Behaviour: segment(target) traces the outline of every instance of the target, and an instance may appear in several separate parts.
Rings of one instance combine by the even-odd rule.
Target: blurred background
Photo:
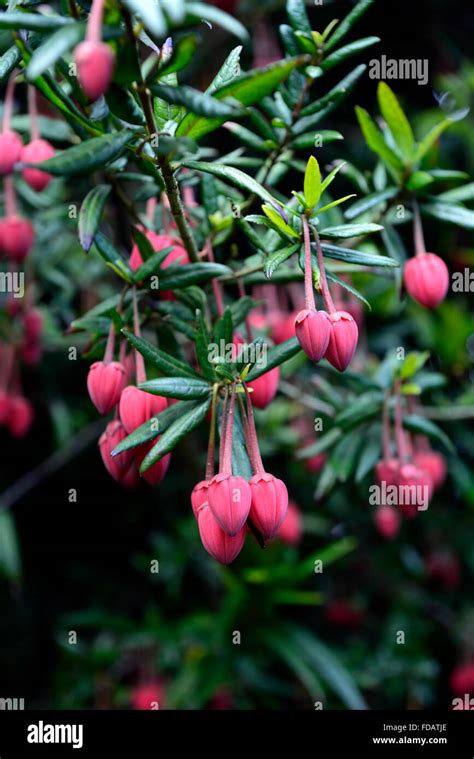
[[[80,357],[89,347],[81,334],[68,334],[71,322],[117,288],[98,258],[85,258],[76,238],[76,220],[68,218],[68,205],[80,202],[89,188],[86,181],[66,184],[57,178],[40,199],[23,186],[20,197],[36,216],[39,239],[33,257],[36,296],[44,321],[42,360],[22,372],[24,391],[34,405],[34,421],[28,436],[16,441],[1,427],[0,506],[0,697],[23,697],[27,708],[147,708],[154,701],[162,708],[312,709],[316,701],[328,708],[451,708],[450,678],[455,668],[472,660],[474,633],[473,575],[474,429],[472,293],[450,298],[433,316],[412,305],[400,312],[387,290],[369,282],[364,291],[374,310],[364,314],[365,350],[359,361],[359,372],[396,344],[431,352],[430,368],[446,375],[447,385],[428,394],[427,405],[456,446],[457,454],[446,454],[449,474],[426,519],[405,523],[397,539],[388,543],[376,532],[366,487],[348,482],[315,499],[322,461],[300,462],[292,454],[311,434],[314,410],[287,390],[260,416],[262,453],[271,471],[284,479],[303,516],[303,532],[261,551],[251,540],[231,568],[222,568],[202,550],[188,496],[204,473],[207,429],[203,428],[185,439],[174,452],[168,474],[159,489],[122,490],[105,472],[96,443],[104,427],[86,394],[89,361]],[[418,134],[439,120],[440,108],[473,106],[474,64],[468,59],[474,33],[474,12],[461,0],[420,0],[411,4],[382,0],[358,23],[357,36],[378,35],[382,43],[362,57],[428,58],[430,83],[392,82]],[[262,65],[281,56],[278,27],[285,19],[283,2],[216,0],[216,4],[241,18],[251,32],[253,46],[244,51],[243,66]],[[346,103],[321,126],[342,132],[346,141],[329,145],[324,159],[347,158],[362,170],[373,168],[373,159],[363,142],[353,109],[358,103],[374,114],[376,83],[365,74]],[[472,235],[456,227],[433,222],[425,228],[428,249],[442,254],[453,272],[473,265]],[[439,161],[441,168],[471,172],[474,166],[473,111],[441,138]],[[235,41],[223,30],[203,31],[202,56],[187,72],[187,82],[205,88]],[[314,30],[347,13],[349,2],[324,2],[324,7],[307,5]],[[220,129],[212,144],[228,151],[229,136]],[[325,92],[341,77],[339,73],[324,79]],[[78,360],[70,361],[69,347],[78,346]],[[463,406],[456,420],[450,412],[452,405]],[[405,643],[395,643],[398,630],[405,632]],[[1,51],[11,44],[1,33]],[[325,570],[318,574],[316,561],[323,559]],[[285,368],[287,384],[296,367]],[[294,420],[306,418],[305,432]],[[299,386],[312,396],[320,390]],[[43,115],[54,115],[42,104]]]

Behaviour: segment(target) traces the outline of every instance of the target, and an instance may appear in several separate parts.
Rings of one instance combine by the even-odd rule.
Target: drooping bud
[[[288,545],[295,546],[299,544],[303,535],[303,527],[301,511],[294,501],[290,501],[288,505],[287,513],[282,523],[277,536],[279,540]]]
[[[392,539],[398,534],[400,527],[400,518],[398,513],[393,507],[385,505],[380,505],[374,515],[374,521],[378,531],[382,536],[388,540]]]
[[[397,482],[398,471],[400,466],[398,459],[392,458],[390,459],[383,459],[376,464],[375,471],[377,483],[380,485],[384,482],[387,487],[396,484]]]
[[[108,363],[103,361],[93,363],[89,370],[87,381],[87,386],[90,398],[99,412],[103,414],[109,413],[119,401],[126,382],[126,376],[124,367],[119,362],[113,361]]]
[[[270,313],[269,318],[271,329],[271,338],[276,345],[295,337],[295,320],[299,314],[299,311],[295,311],[287,315],[277,311],[273,313]]]
[[[432,481],[428,474],[423,470],[412,464],[404,464],[399,467],[397,475],[397,481],[399,506],[401,511],[405,517],[412,519],[417,515],[417,511],[422,511],[427,509],[432,493]]]
[[[163,480],[167,472],[172,454],[166,454],[154,464],[145,471],[141,475],[150,486],[158,486]],[[136,461],[138,469],[139,469],[145,457],[158,441],[156,439],[140,447],[136,454]]]
[[[250,511],[250,519],[266,541],[275,536],[280,528],[287,512],[288,504],[288,493],[285,482],[264,471],[255,473],[249,482],[252,499]]]
[[[166,409],[168,404],[166,398],[148,393],[133,386],[128,386],[123,391],[120,397],[119,412],[120,418],[128,435],[152,417],[160,413]]]
[[[15,164],[19,161],[23,145],[21,138],[16,132],[9,130],[5,130],[0,135],[0,175],[11,174]]]
[[[114,65],[115,58],[112,50],[106,43],[99,41],[91,41],[87,40],[80,43],[75,49],[74,58],[77,68],[80,85],[87,96],[91,101],[95,101],[106,93],[111,81]]]
[[[308,309],[304,309],[298,313],[294,323],[296,336],[303,350],[312,361],[317,362],[324,356],[328,348],[331,332],[331,326],[328,315],[325,311],[317,311]]]
[[[133,710],[157,710],[163,707],[165,693],[163,688],[160,683],[155,680],[146,683],[140,684],[133,689],[130,696],[130,700]]]
[[[237,535],[244,525],[249,514],[252,499],[252,495],[249,484],[243,477],[225,473],[219,473],[210,480],[208,490],[208,503],[213,515],[224,532],[231,537]]]
[[[43,329],[43,317],[41,312],[36,308],[30,308],[25,314],[23,318],[23,325],[25,337],[28,340],[38,340],[41,336]]]
[[[245,527],[241,527],[234,535],[229,535],[221,528],[214,516],[209,506],[204,505],[198,512],[198,523],[200,535],[203,545],[207,552],[214,558],[221,563],[225,565],[232,563],[242,549],[245,541],[246,533]]]
[[[419,451],[414,456],[414,463],[420,468],[427,472],[433,483],[433,487],[437,489],[441,488],[446,478],[447,470],[445,459],[438,451]]]
[[[33,422],[34,416],[34,412],[33,407],[29,400],[22,396],[16,395],[10,397],[9,408],[9,413],[7,422],[10,434],[15,438],[19,439],[25,437],[29,431]]]
[[[43,139],[35,139],[27,145],[22,148],[20,159],[23,163],[33,164],[40,163],[49,159],[55,155],[55,151],[52,145],[47,141]],[[32,167],[27,167],[21,171],[24,179],[35,191],[42,191],[52,179],[51,175],[41,169]]]
[[[450,679],[450,686],[453,692],[460,696],[467,694],[474,694],[474,663],[466,663],[456,667],[451,674]]]
[[[438,255],[431,253],[423,253],[412,258],[405,264],[404,273],[404,283],[408,292],[414,300],[427,309],[434,309],[445,299],[449,286],[449,271],[444,261]]]
[[[274,398],[277,392],[280,376],[279,367],[275,367],[251,382],[247,384],[253,390],[252,395],[252,402],[254,406],[260,409],[266,408]]]
[[[10,215],[0,221],[0,235],[3,253],[13,261],[17,263],[22,263],[32,248],[34,240],[34,229],[31,223],[27,220],[17,215]]]
[[[207,492],[209,485],[209,480],[203,480],[195,485],[191,494],[191,503],[194,515],[197,520],[200,509],[208,502],[208,496]]]
[[[112,457],[111,454],[115,447],[124,440],[127,434],[123,426],[119,420],[114,420],[107,425],[104,432],[99,440],[99,446],[102,459],[105,467],[114,480],[126,487],[131,489],[137,486],[139,481],[138,473],[135,462],[135,453],[134,449],[125,451],[116,456]]]
[[[41,359],[42,355],[42,347],[40,343],[36,341],[27,341],[22,344],[20,349],[21,353],[21,358],[24,363],[29,366],[34,366],[38,364]]]
[[[331,325],[329,341],[325,357],[338,371],[344,371],[349,365],[352,359],[356,349],[358,340],[358,328],[356,322],[350,314],[344,311],[337,311],[328,315]]]

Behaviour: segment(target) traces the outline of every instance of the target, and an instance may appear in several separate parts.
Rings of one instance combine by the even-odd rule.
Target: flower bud
[[[275,313],[269,315],[269,320],[271,327],[271,338],[276,345],[295,337],[295,320],[301,312],[295,311],[289,314],[285,314],[277,311]]]
[[[266,472],[262,471],[254,475],[249,482],[252,498],[250,513],[250,519],[266,541],[274,537],[280,528],[287,512],[288,504],[288,492],[285,483],[281,480]]]
[[[15,131],[7,130],[0,134],[0,175],[10,174],[12,171],[14,166],[19,160],[23,145],[21,138]]]
[[[398,534],[400,527],[400,518],[398,513],[392,506],[382,505],[375,511],[374,521],[378,531],[382,536],[388,540],[392,539]]]
[[[305,309],[297,314],[294,325],[296,336],[303,350],[312,361],[317,362],[324,356],[327,350],[331,331],[331,327],[328,315],[325,311],[316,311]]]
[[[40,163],[49,159],[55,155],[55,151],[52,145],[47,141],[43,139],[37,139],[22,148],[20,159],[24,163],[33,164]],[[31,167],[27,167],[21,172],[24,179],[35,191],[41,191],[48,185],[53,176],[38,168]]]
[[[99,446],[102,459],[105,467],[114,480],[126,487],[131,489],[137,486],[139,481],[138,473],[135,463],[135,451],[131,449],[112,457],[111,453],[125,438],[127,434],[123,426],[119,420],[112,420],[106,427],[104,432],[99,440]]]
[[[4,390],[0,390],[0,425],[6,423],[8,419],[10,412],[10,397],[8,393]]]
[[[208,501],[208,496],[207,492],[209,485],[210,480],[204,480],[196,484],[192,492],[191,497],[191,503],[194,515],[197,520],[198,514],[200,510]]]
[[[87,96],[91,101],[95,101],[103,95],[104,95],[108,88],[111,80],[114,66],[114,54],[110,47],[104,42],[84,41],[79,44],[75,50],[74,57],[77,68],[80,85]]]
[[[43,317],[40,311],[36,308],[32,308],[26,312],[23,318],[23,327],[26,340],[38,340],[41,336],[43,329]]]
[[[15,438],[19,439],[25,437],[29,431],[33,422],[34,414],[33,407],[29,400],[22,396],[16,396],[10,397],[9,409],[9,413],[7,422],[10,434]]]
[[[384,482],[387,487],[396,484],[400,463],[397,458],[387,459],[383,459],[376,464],[375,471],[377,483],[380,485]]]
[[[474,694],[474,663],[466,663],[455,668],[452,673],[450,679],[450,686],[453,692],[460,696],[467,694]]]
[[[414,300],[427,309],[434,309],[445,299],[449,285],[449,271],[444,261],[438,255],[431,253],[423,253],[412,258],[405,264],[404,273],[404,283],[408,292]]]
[[[21,346],[21,359],[23,363],[29,366],[34,366],[38,364],[41,359],[42,355],[42,347],[40,343],[32,340],[29,340],[24,342]]]
[[[339,371],[344,371],[350,363],[356,350],[358,339],[358,328],[356,322],[350,314],[344,311],[339,311],[328,315],[332,327],[330,332],[330,336],[325,358]]]
[[[284,543],[291,546],[295,546],[299,544],[303,535],[303,528],[301,511],[294,501],[290,501],[288,507],[286,515],[278,532],[278,538]]]
[[[442,487],[446,477],[447,471],[446,463],[444,457],[436,451],[423,451],[415,454],[414,459],[414,464],[429,474],[432,481],[434,489],[438,489]]]
[[[115,361],[108,363],[100,361],[92,364],[89,370],[87,381],[87,386],[90,398],[99,412],[105,414],[109,413],[119,401],[126,382],[126,377],[124,368],[121,363]]]
[[[164,690],[158,681],[152,681],[148,683],[141,684],[133,689],[131,693],[130,699],[133,710],[156,710],[162,708],[164,700]]]
[[[120,398],[119,411],[120,418],[127,433],[129,434],[153,417],[165,410],[168,406],[167,399],[163,397],[150,394],[133,386],[128,386],[123,391]]]
[[[0,234],[3,253],[13,261],[17,263],[22,263],[32,248],[34,240],[34,228],[28,220],[16,215],[12,215],[5,218],[0,221]]]
[[[157,486],[161,484],[168,470],[171,457],[170,453],[164,456],[151,466],[147,470],[141,474],[142,478],[151,486]],[[158,441],[157,439],[156,439],[140,447],[136,454],[136,461],[138,469],[139,469],[145,457]]]
[[[221,473],[214,476],[210,481],[208,489],[208,503],[213,515],[224,532],[228,535],[233,537],[241,530],[245,523],[249,514],[252,499],[252,495],[249,484],[243,477]]]
[[[231,536],[221,529],[209,506],[204,505],[198,512],[198,523],[201,540],[205,549],[211,556],[222,564],[227,565],[233,562],[242,549],[245,541],[246,533],[245,527],[240,528],[235,534]]]
[[[422,510],[425,506],[425,502],[430,500],[432,493],[432,480],[426,472],[413,464],[403,464],[398,469],[396,485],[397,483],[399,494],[399,506],[402,513],[406,518],[413,519],[416,515],[418,510]]]
[[[280,375],[279,367],[275,367],[251,382],[247,384],[253,391],[251,395],[251,398],[253,406],[262,409],[266,408],[274,398],[277,393]]]

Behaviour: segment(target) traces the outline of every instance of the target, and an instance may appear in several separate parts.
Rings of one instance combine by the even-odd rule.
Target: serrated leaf
[[[170,425],[153,448],[149,452],[142,461],[140,468],[140,473],[143,474],[148,468],[154,464],[165,455],[173,450],[176,445],[188,434],[192,431],[202,422],[206,415],[211,403],[211,398],[210,398],[184,414]]]
[[[78,223],[79,238],[81,245],[86,252],[89,251],[100,225],[102,214],[111,190],[110,185],[98,185],[87,194],[81,206]]]
[[[392,90],[386,83],[382,81],[378,84],[377,94],[380,110],[392,134],[394,139],[402,154],[409,160],[412,155],[415,144],[412,129],[405,114],[402,109],[397,98]]]
[[[122,330],[124,335],[135,349],[148,361],[162,373],[171,377],[184,377],[199,378],[198,374],[190,365],[186,364],[141,338],[126,330]]]
[[[43,162],[36,164],[30,164],[56,176],[68,176],[88,173],[100,167],[117,158],[122,152],[126,144],[132,136],[131,132],[127,130],[121,131],[90,139],[66,150]]]
[[[210,384],[202,380],[198,379],[179,377],[167,378],[148,380],[139,386],[140,389],[155,395],[167,397],[181,400],[202,399],[207,397],[211,391]]]

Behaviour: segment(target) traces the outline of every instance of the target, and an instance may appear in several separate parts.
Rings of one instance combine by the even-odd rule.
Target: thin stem
[[[5,95],[4,104],[3,116],[2,131],[4,132],[10,129],[12,113],[13,113],[13,103],[15,86],[15,82],[18,71],[15,69],[10,76],[8,82]]]
[[[310,238],[309,227],[307,218],[304,214],[302,218],[304,238],[305,256],[304,278],[305,288],[305,298],[306,308],[312,311],[316,311],[313,284],[312,260]]]
[[[91,9],[87,25],[86,36],[87,41],[96,43],[102,41],[102,24],[104,5],[104,0],[93,0]]]
[[[247,413],[249,432],[250,454],[254,461],[255,473],[265,472],[259,449],[259,448],[253,411],[249,390],[244,382],[243,384],[246,395],[247,405]]]
[[[135,349],[135,357],[136,379],[137,386],[145,382],[146,380],[146,373],[144,359],[141,353]],[[133,307],[134,329],[134,334],[138,337],[140,337],[140,328],[136,290],[135,286],[133,289]]]
[[[232,474],[232,453],[233,431],[233,426],[235,403],[236,390],[235,383],[232,387],[232,392],[230,406],[227,419],[225,434],[224,452],[223,459],[222,473],[230,475]]]
[[[212,281],[212,286],[215,299],[217,312],[220,317],[224,314],[225,307],[224,306],[223,291],[221,283],[217,279],[213,278]],[[211,262],[215,262],[215,259],[213,249],[210,240],[207,240],[206,243],[205,248],[207,255],[208,260]]]
[[[210,430],[209,437],[207,457],[205,477],[206,480],[210,480],[214,476],[215,466],[215,450],[216,428],[217,404],[217,400],[219,388],[219,384],[215,383],[213,386],[212,398]]]
[[[195,263],[200,261],[197,245],[191,228],[186,219],[179,188],[172,165],[166,155],[162,155],[157,158],[158,163],[164,182],[167,196],[169,200],[171,211],[181,237],[182,242],[188,253],[190,260]]]
[[[315,239],[318,265],[320,274],[320,279],[321,291],[325,307],[329,314],[334,313],[336,310],[332,299],[327,281],[323,256],[319,238],[317,231],[313,227],[313,234]]]
[[[15,216],[17,213],[17,209],[16,196],[14,186],[13,179],[11,175],[4,176],[5,207],[7,217]]]
[[[415,249],[416,255],[424,255],[426,251],[424,236],[420,212],[419,207],[416,201],[413,202],[414,222],[414,239]]]
[[[237,397],[239,404],[241,415],[243,427],[247,450],[253,474],[256,473],[257,469],[255,460],[251,444],[251,440],[249,424],[244,404],[240,393]]]
[[[382,437],[383,457],[386,462],[391,458],[390,419],[388,402],[389,404],[389,394],[387,393],[384,399],[383,409],[382,432]]]
[[[253,332],[249,312],[245,318],[246,335],[248,343],[253,343]],[[246,294],[245,290],[245,286],[243,282],[239,279],[237,283],[240,298],[244,298]]]
[[[32,141],[38,140],[40,136],[40,132],[38,122],[38,116],[36,100],[36,90],[33,86],[29,85],[28,88],[28,106],[30,121],[30,132]]]
[[[148,221],[153,225],[155,211],[157,203],[157,199],[156,197],[152,197],[147,200],[146,209],[146,214]]]
[[[111,363],[113,360],[115,345],[115,326],[112,320],[110,328],[103,360],[105,364]]]
[[[400,389],[401,385],[400,380],[397,380],[395,384],[396,403],[395,412],[395,429],[398,453],[399,458],[402,464],[408,462],[408,452],[404,429],[403,428],[403,414],[402,410]]]
[[[219,470],[221,473],[223,464],[224,457],[225,441],[227,422],[227,416],[228,398],[229,390],[227,385],[225,391],[225,395],[223,403],[222,415],[221,420],[220,438],[219,457]]]

